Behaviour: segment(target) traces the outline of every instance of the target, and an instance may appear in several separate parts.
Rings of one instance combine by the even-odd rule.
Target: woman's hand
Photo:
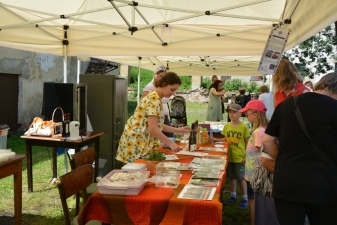
[[[180,150],[178,145],[174,142],[171,142],[169,146],[172,151],[174,152],[178,152]]]
[[[188,126],[183,126],[185,127],[181,127],[177,128],[177,132],[175,133],[189,133],[191,130],[192,129]]]

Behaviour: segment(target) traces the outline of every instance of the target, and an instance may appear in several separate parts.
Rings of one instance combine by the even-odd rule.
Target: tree
[[[254,92],[258,92],[259,90],[259,86],[258,88],[257,82],[253,81],[248,83],[248,82],[243,81],[239,79],[230,79],[232,80],[228,80],[225,82],[225,86],[224,89],[228,91],[238,91],[240,87],[245,87],[247,92],[251,93]]]
[[[301,73],[302,76],[306,77],[313,78],[318,75],[325,74],[333,69],[333,60],[337,60],[336,55],[337,38],[336,31],[337,33],[336,27],[337,21],[333,24],[332,24],[300,44],[294,48],[284,53],[284,57],[295,63],[296,66]]]

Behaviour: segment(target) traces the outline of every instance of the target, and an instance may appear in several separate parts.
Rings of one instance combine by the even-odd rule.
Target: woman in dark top
[[[295,114],[294,101],[294,97],[288,98],[277,106],[271,119],[268,125],[262,142],[266,151],[276,161],[274,173],[273,190],[272,194],[274,198],[277,217],[280,224],[295,225],[303,225],[306,214],[309,219],[310,225],[335,224],[337,220],[337,149],[337,121],[336,117],[337,107],[337,73],[333,72],[323,77],[314,87],[314,92],[305,93],[298,96],[297,103],[308,132],[317,148],[313,147],[311,140],[307,137],[301,127]],[[279,139],[279,147],[275,142]]]

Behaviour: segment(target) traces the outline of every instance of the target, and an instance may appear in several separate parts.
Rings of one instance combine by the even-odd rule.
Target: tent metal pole
[[[62,42],[63,46],[63,51],[64,63],[63,67],[64,71],[63,70],[64,83],[67,83],[67,46],[69,43],[67,36],[67,31],[69,27],[68,25],[63,25],[64,33],[64,38]]]
[[[166,7],[153,4],[153,5],[146,4],[142,4],[138,2],[138,6],[149,8],[159,9],[173,11],[182,12],[198,14],[200,13],[204,15],[206,15],[205,14],[204,10],[203,12],[194,10],[183,9],[179,8]],[[232,6],[214,10],[212,10],[212,13],[230,10],[243,7],[261,3],[271,1],[269,0],[256,0],[258,1],[247,2],[249,3],[244,3]],[[126,4],[131,5],[134,3],[131,1],[119,0],[115,0],[113,1],[122,3]]]
[[[44,32],[49,35],[61,41],[61,39],[47,31],[39,26],[38,25],[38,24],[26,24],[32,26],[33,25],[43,32]],[[5,7],[2,7],[2,8],[16,16],[24,21],[26,21],[26,23],[28,22],[28,20],[16,13],[9,9]],[[9,29],[13,27],[11,26],[6,26],[1,28],[4,29],[9,28]],[[12,26],[14,27],[18,26],[16,25]]]
[[[64,52],[63,57],[63,83],[67,83],[67,52],[66,54],[67,50],[67,45],[63,45],[63,54]]]
[[[8,26],[3,26],[1,29],[11,28],[20,26],[24,26],[29,24],[33,24],[34,25],[43,22],[51,21],[60,19],[60,15],[54,15],[54,16],[47,18],[37,20],[29,21],[26,22]],[[86,14],[103,11],[105,10],[114,9],[112,8],[114,7],[110,6],[108,7],[107,7],[91,10],[80,12],[73,13],[65,15],[64,16],[65,18],[69,18],[73,16],[83,15]],[[43,12],[38,11],[15,6],[9,5],[6,4],[7,7],[17,8],[25,11],[38,13],[42,14],[46,14]],[[126,6],[128,5],[120,5],[119,8]],[[2,6],[4,5],[3,3]],[[8,10],[7,8],[6,10]],[[49,15],[48,13],[47,15]]]
[[[120,11],[118,6],[111,0],[109,0],[109,1],[115,9],[117,12],[128,26],[130,29],[131,27],[131,25],[121,11]]]
[[[150,27],[166,23],[175,22],[187,19],[202,16],[206,15],[204,11],[192,11],[192,10],[188,12],[190,13],[194,13],[194,15],[191,15],[174,19],[165,21],[161,21],[160,23],[156,23],[150,24],[146,26],[142,26],[138,27],[138,30],[143,29],[147,27]],[[222,8],[210,11],[210,15],[212,15],[219,12],[230,10],[247,6],[262,3],[271,0],[257,0],[259,1],[248,2],[250,3],[245,3],[229,7]],[[181,11],[181,9],[166,7],[157,6],[141,4],[138,4],[138,6],[152,8],[157,8],[167,10],[177,11]],[[279,22],[280,19],[267,18],[266,20],[268,21],[272,21]],[[264,20],[264,18],[260,18],[257,20]],[[233,17],[237,18],[237,16],[236,15],[232,15]],[[226,16],[230,17],[231,13]],[[281,20],[282,23],[285,20]],[[221,15],[220,12],[219,15]]]
[[[143,14],[137,9],[139,8],[134,7],[135,9],[142,18],[148,25],[149,23],[148,21]],[[161,42],[162,44],[164,41],[162,39],[154,29],[154,27],[151,28],[151,29],[153,32]]]
[[[77,83],[79,83],[79,79],[81,67],[81,61],[77,59]]]
[[[284,22],[284,20],[282,19],[269,18],[259,17],[245,16],[241,15],[227,14],[219,13],[215,13],[211,15],[223,17],[236,18],[242,19],[255,20],[263,21],[278,22]]]
[[[158,44],[159,43],[161,44],[161,42],[158,42],[153,41],[142,38],[138,38],[135,36],[131,36],[126,34],[120,35],[119,33],[119,36],[122,36],[126,38],[129,38],[142,41],[150,43]]]
[[[137,96],[137,105],[139,105],[140,97],[140,73],[141,63],[142,57],[138,57],[138,61],[139,59],[138,64],[138,81]]]
[[[132,13],[131,11],[132,15],[132,27],[136,26],[135,25],[135,6],[132,6]]]
[[[83,19],[72,17],[71,16],[71,20],[74,21],[78,21],[90,24],[96,25],[100,25],[102,26],[115,28],[123,30],[128,30],[128,28],[121,26],[109,24],[93,21]],[[77,28],[76,28],[76,30],[82,30]],[[111,35],[111,31],[109,34]]]

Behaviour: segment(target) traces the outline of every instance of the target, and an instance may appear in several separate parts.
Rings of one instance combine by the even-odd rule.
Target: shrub
[[[179,90],[191,90],[192,86],[192,77],[190,76],[179,76],[179,79],[180,77],[182,83],[181,84],[179,88]]]
[[[211,83],[211,79],[208,77],[202,77],[201,86],[202,88],[207,89],[210,87]]]
[[[251,83],[245,82],[243,82],[239,79],[230,79],[232,80],[227,80],[225,83],[225,90],[232,91],[238,91],[240,87],[246,87],[246,92],[252,93],[253,92],[257,92],[259,91],[259,87],[257,86],[257,82],[255,81],[249,82]]]
[[[147,70],[143,69],[140,69],[140,78],[141,76],[140,83],[140,90],[141,94],[145,86],[153,80],[154,72],[152,71]],[[131,67],[130,74],[130,78],[128,87],[130,87],[137,91],[138,87],[138,67]],[[179,88],[179,90],[190,90],[192,86],[192,80],[191,76],[179,76],[182,82],[182,83]],[[132,96],[128,96],[131,98],[135,98],[137,94],[137,92],[134,92]]]

